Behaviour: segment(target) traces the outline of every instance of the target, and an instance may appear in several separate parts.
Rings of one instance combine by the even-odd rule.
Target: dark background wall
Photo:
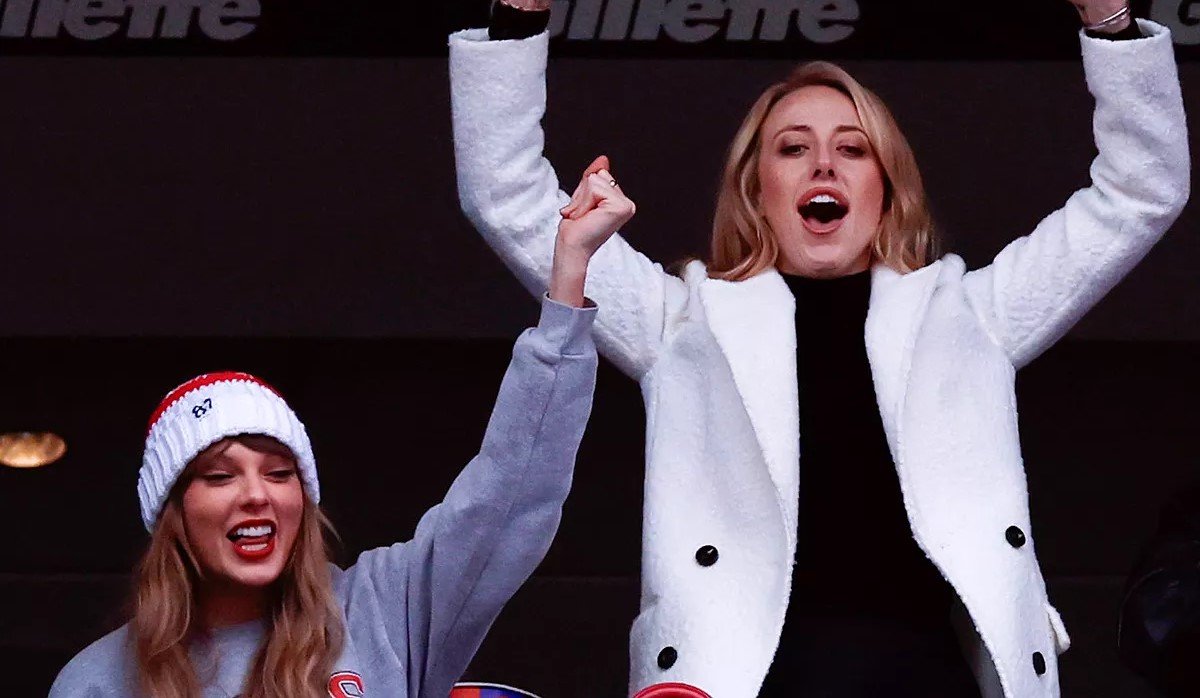
[[[501,337],[519,327],[525,298],[459,213],[454,182],[445,59],[12,57],[0,63],[7,107],[0,111],[0,150],[4,155],[0,204],[9,234],[0,297],[24,299],[6,307],[2,335],[141,336]],[[1092,152],[1090,100],[1076,61],[844,62],[845,66],[887,98],[916,150],[947,245],[978,267],[1086,184]],[[558,59],[550,72],[549,155],[570,187],[594,155],[607,152],[640,211],[625,233],[652,257],[666,261],[704,251],[715,184],[725,145],[758,92],[793,66],[793,61],[716,59],[661,60]],[[1077,338],[1200,341],[1197,274],[1199,215],[1190,208],[1167,239],[1079,328]],[[1187,89],[1189,111],[1200,114],[1200,89]],[[1182,65],[1185,85],[1196,83],[1198,62]]]
[[[535,307],[460,216],[454,188],[447,81],[440,19],[405,31],[426,43],[333,28],[329,45],[279,40],[253,52],[204,44],[84,44],[1,41],[0,77],[0,431],[54,429],[70,442],[66,459],[40,471],[0,471],[0,665],[38,694],[73,653],[118,623],[129,571],[143,544],[134,491],[145,418],[166,389],[200,371],[232,367],[262,374],[284,390],[313,433],[327,506],[345,539],[345,561],[364,548],[403,539],[475,450],[515,334],[535,318]],[[879,37],[868,46],[817,46],[801,37],[779,44],[558,41],[551,67],[547,150],[567,184],[596,153],[607,153],[640,210],[625,234],[651,256],[664,262],[703,251],[721,152],[750,101],[802,57],[833,56],[890,102],[917,153],[948,247],[979,267],[1087,182],[1091,116],[1068,8],[1029,2],[1020,22],[999,27],[926,10],[888,39],[885,5],[862,2],[858,36]],[[1061,665],[1066,696],[1147,696],[1147,689],[1117,664],[1114,643],[1121,581],[1167,493],[1195,478],[1196,358],[1200,345],[1198,215],[1191,206],[1160,246],[1061,344],[1019,376],[1022,431],[1040,559],[1076,644]],[[547,697],[618,695],[626,685],[626,632],[637,607],[643,423],[637,387],[605,365],[559,539],[534,579],[505,611],[470,675],[524,686]],[[1200,114],[1199,76],[1191,45],[1179,44],[1188,111]]]

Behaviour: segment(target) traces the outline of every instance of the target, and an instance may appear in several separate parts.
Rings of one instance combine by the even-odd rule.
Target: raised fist
[[[563,218],[559,227],[559,245],[580,251],[589,256],[631,219],[636,212],[636,205],[625,194],[609,170],[610,165],[607,156],[600,156],[594,160],[584,172],[569,204],[559,212]]]

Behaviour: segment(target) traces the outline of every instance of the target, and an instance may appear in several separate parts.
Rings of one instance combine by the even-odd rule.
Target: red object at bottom
[[[650,686],[637,693],[633,698],[711,698],[707,693],[691,685],[680,683],[663,683]]]
[[[485,683],[464,682],[455,685],[450,693],[449,698],[538,698],[534,694],[515,688],[499,684]]]

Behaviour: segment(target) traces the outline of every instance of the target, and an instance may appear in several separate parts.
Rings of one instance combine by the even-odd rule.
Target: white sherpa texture
[[[314,456],[305,427],[281,397],[262,385],[249,380],[236,379],[212,383],[185,393],[165,410],[151,428],[146,440],[143,462],[139,475],[138,488],[142,519],[147,530],[152,530],[174,483],[190,462],[204,449],[224,438],[246,434],[266,435],[277,439],[294,453],[303,487],[314,502],[319,502],[320,492]]]
[[[1146,254],[1177,217],[1188,196],[1190,173],[1186,127],[1170,36],[1164,27],[1141,21],[1146,38],[1122,42],[1081,37],[1086,78],[1096,102],[1094,135],[1099,154],[1091,169],[1093,183],[998,255],[993,264],[969,273],[953,254],[906,276],[876,266],[864,333],[879,407],[914,537],[963,602],[956,623],[985,698],[1052,698],[1059,695],[1056,655],[1069,647],[1069,637],[1048,599],[1035,552],[1015,408],[1014,373],[1058,339]],[[690,264],[682,280],[670,275],[617,236],[603,246],[588,269],[587,295],[599,305],[596,329],[600,351],[642,385],[647,416],[641,612],[632,629],[630,694],[655,683],[677,681],[694,685],[719,698],[755,698],[775,653],[790,593],[802,444],[798,428],[795,365],[796,332],[791,292],[773,269],[743,283],[708,279],[703,263]],[[461,203],[485,239],[531,292],[541,293],[548,281],[560,209],[569,199],[543,155],[547,36],[518,41],[487,41],[483,30],[455,34],[450,41],[454,131]],[[701,568],[692,556],[704,544],[719,548],[719,563]],[[677,663],[665,671],[656,666],[658,653],[668,645],[678,651]],[[1023,548],[1009,546],[1004,531],[1015,524],[1027,534]],[[1032,666],[1035,651],[1044,655],[1047,671],[1039,677]]]

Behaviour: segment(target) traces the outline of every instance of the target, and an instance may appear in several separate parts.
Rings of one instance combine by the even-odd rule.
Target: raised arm
[[[350,626],[372,625],[383,632],[371,634],[391,652],[392,671],[407,676],[407,695],[417,698],[444,698],[468,664],[500,610],[544,557],[554,536],[571,482],[575,457],[590,411],[597,359],[590,331],[596,308],[576,308],[545,298],[538,326],[523,333],[517,341],[478,455],[459,473],[442,502],[425,512],[411,541],[365,552],[339,581],[345,592]],[[425,467],[400,458],[399,467]]]
[[[523,334],[517,342],[478,456],[459,474],[444,500],[421,519],[413,541],[365,553],[339,581],[345,588],[351,625],[361,621],[380,623],[397,672],[407,676],[407,694],[415,698],[444,698],[467,666],[502,607],[542,560],[556,531],[572,477],[574,461],[591,407],[597,360],[591,330],[597,309],[583,294],[591,260],[599,248],[634,214],[634,203],[597,175],[594,188],[581,183],[577,218],[562,220],[539,325]]]
[[[546,102],[547,33],[520,40],[489,40],[487,30],[470,30],[450,36],[450,66],[453,120],[459,195],[464,212],[521,283],[537,296],[544,292],[548,285],[561,210],[570,202],[549,162],[543,156],[544,137],[541,124]],[[629,375],[638,378],[654,363],[662,335],[666,307],[687,297],[682,283],[633,248],[617,235],[597,253],[591,264],[586,293],[601,307],[595,334],[601,352]]]
[[[1144,20],[1138,23],[1143,38],[1119,40],[1081,35],[1085,76],[1096,103],[1093,124],[1098,155],[1091,165],[1092,185],[1074,193],[1063,206],[1041,222],[1031,234],[1005,246],[991,265],[965,275],[965,286],[978,315],[1018,368],[1030,362],[1065,333],[1140,261],[1177,218],[1189,194],[1190,168],[1185,118],[1169,31],[1158,25]],[[1093,22],[1113,15],[1092,7]]]

